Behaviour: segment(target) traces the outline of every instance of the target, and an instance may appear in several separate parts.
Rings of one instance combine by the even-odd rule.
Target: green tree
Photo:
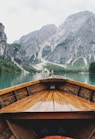
[[[90,63],[89,68],[89,72],[91,73],[95,73],[95,62],[91,62],[93,63]]]
[[[22,70],[18,68],[17,65],[16,65],[9,60],[8,59],[4,59],[4,58],[0,56],[0,73],[4,72],[11,73],[20,73],[21,71]]]

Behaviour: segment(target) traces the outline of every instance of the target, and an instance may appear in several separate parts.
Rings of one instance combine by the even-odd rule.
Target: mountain
[[[3,24],[1,22],[0,24],[0,56],[2,56],[6,55],[8,47],[6,46],[8,46],[7,43],[7,39],[6,35],[4,31],[5,28]]]
[[[21,37],[19,40],[12,44],[7,44],[7,39],[6,34],[4,31],[4,26],[1,22],[0,25],[0,56],[11,59],[12,61],[13,62],[22,67],[26,70],[30,71],[33,65],[45,61],[63,65],[73,65],[77,67],[84,67],[88,66],[91,62],[95,61],[95,14],[91,12],[87,11],[83,11],[72,15],[67,18],[59,27],[57,27],[53,24],[46,25],[44,26],[40,29],[32,32]]]
[[[70,64],[78,66],[88,65],[87,64],[93,61],[95,61],[95,14],[92,13],[88,11],[83,11],[85,12],[79,12],[81,13],[74,14],[68,17],[63,24],[59,26],[55,35],[54,37],[53,35],[53,40],[51,44],[51,48],[53,43],[54,44],[56,44],[52,47],[54,47],[53,51],[47,56],[47,60],[51,61],[52,62],[63,64]]]
[[[3,71],[4,74],[4,72],[11,73],[20,73],[21,72],[20,67],[16,64],[17,63],[11,60],[12,58],[12,56],[11,53],[12,55],[11,50],[13,50],[14,52],[15,47],[10,48],[8,43],[7,42],[7,37],[5,31],[4,32],[5,28],[4,26],[1,22],[0,25],[0,75]],[[16,46],[17,48],[17,45]]]
[[[21,50],[22,48],[25,52],[25,58],[32,63],[39,62],[40,62],[42,58],[46,60],[51,62],[65,65],[69,64],[72,65],[81,66],[88,65],[90,62],[95,61],[95,14],[94,14],[91,12],[87,11],[83,11],[72,15],[67,18],[64,23],[57,27],[56,26],[52,24],[44,26],[39,30],[35,31],[21,37],[19,41],[20,46],[21,44]]]
[[[19,39],[19,43],[21,46],[21,48],[25,50],[25,58],[26,56],[28,60],[35,61],[38,59],[40,60],[42,57],[42,51],[45,46],[45,44],[49,44],[47,43],[51,41],[51,37],[56,33],[57,27],[55,25],[51,24],[50,25],[46,25],[41,28],[41,29],[30,33],[26,35],[21,37],[20,41]]]

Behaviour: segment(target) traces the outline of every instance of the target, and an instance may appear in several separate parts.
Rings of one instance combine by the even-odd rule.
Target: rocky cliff
[[[47,56],[47,59],[50,61],[63,64],[74,64],[78,66],[79,65],[86,65],[92,61],[94,61],[95,59],[95,14],[92,13],[88,11],[83,12],[79,13],[69,16],[65,21],[58,29],[54,37],[53,42],[52,41],[51,46],[52,48],[52,42],[53,44],[56,44],[53,47],[54,47],[53,51]]]
[[[41,60],[42,56],[42,51],[45,46],[45,44],[47,45],[50,41],[52,36],[56,33],[56,31],[57,27],[55,25],[51,24],[49,25],[43,26],[41,29],[30,33],[24,36],[22,36],[20,40],[19,41],[19,42],[21,46],[21,48],[25,50],[25,57],[28,57],[26,58],[32,61]]]
[[[0,56],[2,56],[6,55],[7,49],[7,39],[6,35],[4,31],[4,26],[1,22],[0,24]]]
[[[69,64],[79,66],[85,66],[89,63],[93,61],[95,61],[95,14],[92,13],[88,11],[84,11],[84,12],[77,13],[70,16],[66,19],[64,23],[59,26],[58,28],[54,25],[47,25],[43,27],[39,30],[35,31],[24,36],[19,40],[19,44],[20,44],[22,49],[25,51],[25,55],[26,59],[27,59],[33,63],[33,62],[37,61],[37,62],[43,58],[54,63],[65,64]]]

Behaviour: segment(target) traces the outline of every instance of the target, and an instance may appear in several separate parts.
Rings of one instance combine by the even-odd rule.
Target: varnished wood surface
[[[37,81],[23,83],[21,84],[10,87],[0,90],[0,95],[2,95],[10,92],[15,91],[22,88],[32,85],[39,84],[40,82],[40,80],[35,80]]]
[[[54,112],[75,111],[95,111],[95,103],[93,103],[89,101],[74,95],[60,91],[54,90],[46,90],[48,91],[43,91],[27,97],[12,104],[1,109],[0,108],[0,113],[15,112]]]
[[[80,82],[73,80],[69,79],[65,81],[71,84],[80,86],[85,88],[90,89],[95,91],[95,86],[90,84],[82,83],[84,82]]]

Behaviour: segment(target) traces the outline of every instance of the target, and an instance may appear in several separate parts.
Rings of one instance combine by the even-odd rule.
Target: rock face
[[[86,65],[92,61],[94,61],[95,59],[95,14],[92,13],[88,11],[83,12],[79,13],[69,16],[66,20],[58,29],[55,36],[54,37],[53,41],[51,44],[52,46],[52,43],[55,44],[54,49],[47,57],[48,60],[54,62],[62,64],[69,64],[82,65]]]
[[[7,51],[7,39],[6,35],[4,31],[4,26],[1,22],[0,25],[0,56],[4,56]]]
[[[20,44],[22,49],[24,49],[26,58],[33,63],[34,62],[37,60],[45,59],[54,63],[65,64],[70,64],[78,66],[83,66],[93,61],[95,61],[95,14],[92,13],[88,11],[84,11],[70,16],[66,19],[64,23],[57,28],[55,25],[47,25],[41,28],[40,30],[29,33],[30,34],[24,36],[19,40],[19,44]]]
[[[29,35],[26,35],[22,37],[21,38],[19,41],[19,42],[21,46],[25,51],[26,52],[25,56],[28,57],[26,58],[32,61],[35,61],[37,59],[41,59],[42,57],[42,51],[46,43],[47,45],[49,41],[50,43],[51,36],[56,33],[56,28],[57,30],[56,26],[51,24],[52,25],[47,25],[41,28],[41,29],[28,34]]]

